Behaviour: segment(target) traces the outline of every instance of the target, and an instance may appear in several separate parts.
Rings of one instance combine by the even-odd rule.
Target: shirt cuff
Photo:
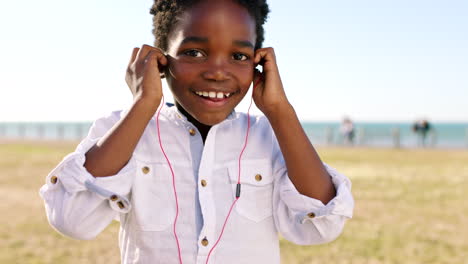
[[[99,139],[94,139],[80,144],[75,152],[68,155],[63,160],[46,178],[46,189],[53,190],[61,184],[68,193],[74,193],[82,191],[89,191],[94,193],[103,199],[108,199],[111,207],[118,212],[125,213],[131,209],[131,205],[127,198],[131,188],[136,166],[133,156],[129,161],[117,174],[104,177],[94,177],[87,171],[84,165],[86,159],[85,154]]]
[[[287,176],[284,181],[286,191],[283,192],[282,199],[290,209],[296,212],[299,222],[303,224],[318,219],[333,215],[343,216],[347,218],[351,218],[353,213],[354,205],[354,200],[351,193],[351,181],[331,167],[324,163],[324,165],[331,177],[336,190],[336,196],[325,205],[322,201],[300,194]]]

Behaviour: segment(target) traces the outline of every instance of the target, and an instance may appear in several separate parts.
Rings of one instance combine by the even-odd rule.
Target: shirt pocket
[[[172,179],[170,170],[167,166],[167,164],[147,163],[140,163],[132,190],[132,199],[135,223],[138,229],[145,231],[161,231],[166,229],[172,224],[175,216],[175,203],[172,191]]]
[[[255,222],[259,222],[271,216],[272,215],[273,185],[273,179],[271,163],[270,160],[262,159],[260,160],[245,160],[241,161],[241,177],[240,175],[241,188],[240,197],[235,206],[237,213]],[[238,179],[239,164],[238,163],[228,166],[228,173],[234,196],[235,197]]]

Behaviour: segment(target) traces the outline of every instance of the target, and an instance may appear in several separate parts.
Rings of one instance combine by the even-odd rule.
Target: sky
[[[283,82],[288,98],[302,121],[339,121],[346,115],[357,121],[381,122],[412,121],[421,118],[439,122],[468,122],[468,1],[462,0],[327,0],[269,0],[271,12],[265,28],[266,38],[264,45],[274,47]],[[79,1],[45,0],[39,1],[20,0],[0,2],[0,121],[92,121],[112,111],[131,107],[132,96],[125,82],[125,72],[133,48],[146,44],[153,45],[152,17],[149,13],[152,0],[85,0]],[[246,111],[250,101],[248,97],[237,107],[236,111]],[[166,85],[163,91],[167,100],[172,101],[169,91]],[[257,108],[252,113],[260,113]]]

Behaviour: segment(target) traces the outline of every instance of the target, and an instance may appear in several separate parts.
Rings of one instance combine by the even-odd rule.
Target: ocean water
[[[0,122],[0,139],[15,139],[60,140],[79,140],[84,138],[87,134],[93,122]]]
[[[0,122],[0,139],[21,139],[44,140],[80,140],[86,136],[93,122]],[[391,147],[399,146],[404,148],[423,147],[422,139],[412,131],[412,123],[355,123],[355,136],[353,144],[362,146]],[[431,123],[432,128],[425,138],[424,147],[445,148],[468,149],[468,122],[466,123]],[[340,133],[340,122],[303,122],[302,124],[309,138],[314,145],[341,145],[345,144],[343,137]]]
[[[468,148],[468,122],[466,123],[431,123],[431,128],[423,141],[420,135],[414,133],[412,129],[413,123],[355,123],[355,133],[354,144],[359,145],[383,147],[393,147],[398,145],[401,147],[419,147],[456,148]],[[321,123],[305,122],[303,126],[312,143],[320,145],[325,144],[329,144],[338,145],[345,144],[343,137],[340,132],[340,122]]]

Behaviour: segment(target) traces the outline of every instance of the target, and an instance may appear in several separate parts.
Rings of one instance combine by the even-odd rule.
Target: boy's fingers
[[[145,59],[145,71],[149,70],[153,70],[156,69],[159,73],[163,72],[163,67],[167,65],[167,59],[165,55],[159,50],[157,49],[153,49],[155,50],[150,51]]]
[[[161,52],[157,52],[156,56],[157,56],[158,67],[159,66],[167,66],[168,62],[168,60],[165,54]]]
[[[159,53],[157,57],[158,63],[158,69],[161,74],[163,74],[160,76],[164,77],[165,75],[165,69],[168,64],[168,60],[165,54]]]
[[[135,69],[133,65],[134,63],[139,50],[139,48],[137,47],[135,47],[132,52],[131,58],[128,65],[127,70],[126,77],[125,77],[127,84],[131,85],[130,84],[131,80],[131,75],[134,74]]]
[[[259,64],[262,57],[263,59],[265,52],[261,49],[257,50],[257,51],[255,55],[254,63],[257,64]]]
[[[134,62],[139,50],[139,48],[137,47],[135,47],[132,52],[131,58],[129,64],[129,65],[133,63]]]
[[[166,66],[167,64],[167,59],[165,55],[161,52],[158,50],[153,50],[149,52],[145,59],[145,64],[155,64],[163,66]]]
[[[135,63],[136,62],[143,64],[146,63],[146,59],[149,53],[154,50],[158,50],[157,49],[151,46],[144,44],[139,50],[136,59]]]
[[[275,61],[275,57],[273,48],[263,48],[257,50],[255,56],[254,63],[257,64],[263,65],[265,60],[271,60]]]
[[[157,58],[164,55],[163,51],[161,49],[157,48],[147,45],[143,45],[139,50],[136,58],[134,62],[136,67],[136,71],[139,72],[145,69],[146,68],[146,64],[151,63],[151,64],[155,63],[159,64],[159,62]],[[168,63],[165,61],[161,61],[164,65]],[[150,54],[159,54],[158,56],[152,55],[150,57]]]
[[[255,63],[260,65],[263,66],[266,61],[268,57],[268,51],[264,50],[261,50],[256,54]]]

